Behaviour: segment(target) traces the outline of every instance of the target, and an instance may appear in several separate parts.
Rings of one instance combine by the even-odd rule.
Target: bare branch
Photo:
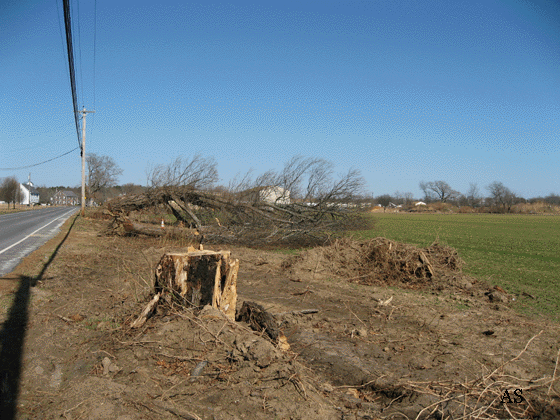
[[[217,164],[214,158],[205,158],[198,154],[189,160],[179,157],[169,164],[165,165],[157,165],[147,170],[148,183],[152,188],[162,187],[177,186],[188,187],[194,189],[204,190],[212,187],[218,179]]]

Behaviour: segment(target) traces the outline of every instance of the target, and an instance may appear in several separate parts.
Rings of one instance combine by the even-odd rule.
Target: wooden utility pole
[[[85,153],[86,131],[86,113],[93,113],[96,111],[86,111],[85,106],[81,112],[82,114],[82,145],[81,149],[82,167],[82,186],[81,190],[82,194],[81,205],[81,212],[82,218],[85,214],[85,203],[86,199],[85,190]]]

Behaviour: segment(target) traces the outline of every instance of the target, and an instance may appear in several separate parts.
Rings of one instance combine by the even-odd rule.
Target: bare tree
[[[419,185],[423,191],[427,200],[431,201],[435,198],[442,202],[446,202],[450,199],[457,197],[459,193],[451,188],[447,182],[439,180],[441,181],[426,182],[422,181]]]
[[[551,193],[543,199],[546,203],[553,205],[560,205],[560,196],[553,193]]]
[[[122,170],[110,156],[99,156],[93,153],[87,155],[86,159],[88,170],[88,188],[90,196],[97,197],[99,192],[103,189],[113,186],[117,184],[118,177],[122,174]]]
[[[503,185],[503,183],[497,181],[493,181],[487,188],[491,195],[494,205],[498,206],[502,206],[503,210],[507,212],[511,212],[511,207],[520,199],[510,189]]]
[[[411,192],[406,192],[403,194],[403,198],[404,204],[411,204],[413,200],[413,193]]]
[[[398,204],[402,205],[404,202],[403,198],[403,194],[399,191],[395,191],[393,195],[394,199],[395,199],[394,204]]]
[[[175,186],[188,187],[194,189],[203,190],[211,188],[218,179],[217,163],[213,157],[205,158],[198,154],[189,159],[178,157],[172,162],[166,165],[158,165],[151,169],[147,169],[148,181],[149,186],[153,188]]]
[[[419,184],[419,188],[423,191],[424,195],[424,201],[428,203],[432,201],[436,200],[436,198],[434,194],[430,188],[429,187],[427,182],[421,181]]]
[[[15,210],[16,202],[20,201],[21,192],[20,189],[20,185],[16,178],[13,176],[4,178],[0,187],[0,198],[8,203],[12,202]]]
[[[393,197],[387,194],[385,194],[376,197],[376,202],[381,205],[381,206],[386,207],[390,204],[389,203],[393,201],[394,199]]]
[[[480,204],[482,197],[479,189],[476,183],[469,183],[469,188],[465,197],[468,205],[472,207],[476,207]]]

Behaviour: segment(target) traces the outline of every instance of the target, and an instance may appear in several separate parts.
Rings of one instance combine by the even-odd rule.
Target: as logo
[[[507,389],[505,391],[501,398],[501,403],[513,403],[517,404],[521,403],[525,400],[523,396],[522,395],[522,390],[520,389],[516,389],[513,393],[514,396],[513,401]]]

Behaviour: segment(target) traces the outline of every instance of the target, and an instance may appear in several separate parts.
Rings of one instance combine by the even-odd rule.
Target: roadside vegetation
[[[509,214],[415,214],[406,213],[389,214],[378,213],[369,215],[375,222],[375,229],[357,232],[360,239],[368,239],[380,236],[390,239],[423,247],[437,241],[455,248],[466,263],[465,272],[491,284],[500,286],[516,296],[513,306],[522,312],[534,315],[543,314],[555,319],[560,319],[560,285],[557,280],[560,269],[560,238],[557,233],[560,228],[560,217],[548,216]]]

